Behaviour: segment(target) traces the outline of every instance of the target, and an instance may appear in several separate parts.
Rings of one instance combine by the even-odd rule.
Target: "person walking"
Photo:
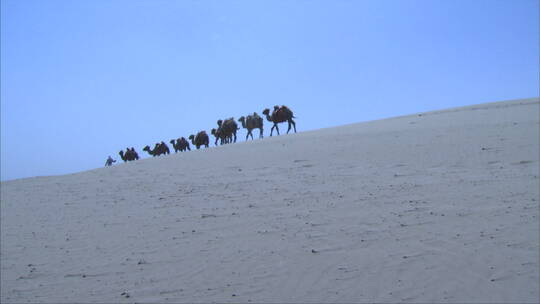
[[[112,160],[111,156],[108,156],[108,159],[106,161],[105,166],[112,166],[113,163],[117,161],[113,159]]]

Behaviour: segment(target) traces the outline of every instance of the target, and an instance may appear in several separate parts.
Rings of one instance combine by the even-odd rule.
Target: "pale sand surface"
[[[1,183],[1,302],[356,302],[537,302],[539,298],[539,102],[538,98],[485,104],[412,115],[276,137],[140,161],[64,176],[30,178]]]

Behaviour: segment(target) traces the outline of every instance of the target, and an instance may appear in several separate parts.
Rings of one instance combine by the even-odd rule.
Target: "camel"
[[[131,151],[128,147],[126,154],[130,154],[130,157],[134,158],[131,160],[138,160],[139,158],[138,154],[132,146]]]
[[[131,151],[128,147],[126,154],[128,158],[129,156],[131,159],[132,160],[137,160],[139,159],[139,155],[135,150],[135,148],[131,147]]]
[[[170,151],[167,145],[162,141],[163,142],[157,143],[156,143],[154,148],[152,151],[148,145],[143,148],[143,151],[147,151],[148,153],[149,154],[153,156],[153,157],[162,155],[163,154],[168,154],[171,152]]]
[[[167,145],[162,141],[156,145],[160,148],[161,154],[170,154],[170,151]]]
[[[173,139],[169,141],[173,147],[175,151],[176,154],[179,150],[179,149],[176,144],[176,139]]]
[[[223,139],[222,140],[221,144],[233,142],[236,142],[237,137],[236,134],[237,130],[239,129],[237,124],[234,119],[235,118],[231,118],[224,120],[226,121],[219,120],[217,121],[218,127],[217,131],[218,131]],[[234,135],[234,139],[233,141],[233,137]]]
[[[189,138],[192,142],[192,144],[196,146],[197,149],[204,145],[207,149],[209,146],[209,138],[206,132],[204,131],[200,131],[196,136],[192,134],[192,135],[189,136]]]
[[[246,141],[247,141],[250,134],[253,141],[252,129],[259,129],[260,131],[260,137],[258,138],[263,138],[263,119],[255,112],[254,111],[253,115],[248,115],[247,118],[243,116],[238,119],[239,122],[241,122],[243,128],[246,128],[248,132],[246,136]]]
[[[126,157],[124,155],[124,151],[122,150],[118,152],[120,153],[119,154],[121,158],[124,162],[127,162],[128,161]]]
[[[152,150],[150,149],[149,145],[146,145],[143,149],[143,151],[145,151],[149,154],[154,157],[158,155],[157,154],[156,149]]]
[[[189,143],[184,137],[181,137],[181,138],[177,140],[177,145],[180,149],[180,151],[187,151],[185,150],[191,151]]]
[[[227,143],[228,138],[226,137],[224,133],[221,129],[217,129],[213,128],[211,131],[211,134],[214,135],[215,139],[215,144],[217,147],[217,143],[218,139],[220,140],[220,144],[223,145],[225,143]]]
[[[119,154],[121,159],[125,162],[127,162],[127,159],[124,155],[124,150],[119,150],[121,151],[117,153]]]
[[[125,154],[123,150],[120,151],[119,154],[121,158],[124,162],[136,160],[140,159],[137,153],[134,149],[135,148],[127,148]]]
[[[187,150],[190,151],[190,149],[189,142],[183,137],[181,137],[176,140],[174,139],[169,142],[173,145],[176,154],[179,151],[183,152]]]
[[[288,125],[287,135],[291,128],[291,124],[294,128],[294,132],[296,133],[296,128],[295,123],[293,120],[294,116],[292,111],[288,107],[284,106],[278,107],[280,106],[274,106],[274,110],[270,117],[269,113],[270,109],[266,109],[262,112],[266,117],[268,121],[273,122],[273,127],[271,128],[271,132],[270,136],[272,136],[273,129],[275,128],[279,136],[279,131],[278,124],[287,121]]]

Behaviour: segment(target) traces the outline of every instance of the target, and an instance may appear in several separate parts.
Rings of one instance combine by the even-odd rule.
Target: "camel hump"
[[[289,113],[293,119],[294,118],[295,118],[293,113],[291,109],[284,105],[283,104],[280,110],[284,112],[285,113]]]
[[[195,141],[197,141],[201,138],[208,138],[208,136],[206,132],[207,131],[200,131],[195,138]]]
[[[292,112],[287,106],[283,105],[282,105],[280,109],[280,111],[287,112],[291,112],[292,114]]]
[[[274,115],[278,115],[282,113],[286,113],[288,109],[286,106],[280,106],[282,107],[276,106],[274,106],[273,116]]]

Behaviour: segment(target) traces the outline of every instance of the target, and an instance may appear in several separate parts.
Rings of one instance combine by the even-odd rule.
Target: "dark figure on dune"
[[[153,157],[162,155],[163,154],[168,154],[171,152],[170,151],[167,145],[162,141],[163,142],[157,143],[156,143],[154,148],[152,151],[148,145],[143,148],[143,151],[147,151],[148,153],[149,154],[153,156]]]
[[[197,149],[204,145],[207,149],[209,145],[209,138],[206,132],[204,131],[200,131],[196,136],[194,135],[190,135],[189,138],[192,142],[192,144],[196,146]]]
[[[121,158],[124,162],[136,160],[140,159],[137,153],[133,147],[131,148],[127,148],[125,154],[123,150],[120,151],[119,154]]]
[[[169,142],[173,145],[176,154],[179,151],[183,152],[187,150],[190,151],[190,149],[189,142],[183,137],[181,137],[176,140],[174,139]]]
[[[239,122],[241,122],[243,128],[246,128],[248,132],[246,136],[246,140],[248,140],[248,136],[249,138],[250,134],[253,141],[252,129],[259,129],[260,131],[260,137],[258,138],[263,138],[263,119],[255,112],[254,111],[253,115],[249,115],[246,117],[243,116],[238,119]]]
[[[237,138],[236,133],[239,128],[235,120],[231,116],[231,118],[224,120],[218,120],[217,122],[218,126],[217,133],[221,136],[222,140],[221,144],[235,142]],[[216,141],[217,143],[217,139],[216,137]]]
[[[111,158],[113,157],[109,156],[108,157],[106,161],[105,166],[105,167],[110,166],[112,166],[113,163],[117,161]]]
[[[275,128],[279,136],[279,132],[278,123],[288,122],[288,128],[287,132],[288,134],[291,128],[291,124],[294,128],[294,132],[296,133],[295,121],[293,121],[294,116],[292,111],[288,107],[284,106],[278,107],[280,106],[274,106],[274,110],[271,115],[269,115],[270,109],[266,109],[262,112],[266,117],[268,121],[273,122],[273,127],[271,128],[271,132],[270,136],[272,136],[273,129]]]

